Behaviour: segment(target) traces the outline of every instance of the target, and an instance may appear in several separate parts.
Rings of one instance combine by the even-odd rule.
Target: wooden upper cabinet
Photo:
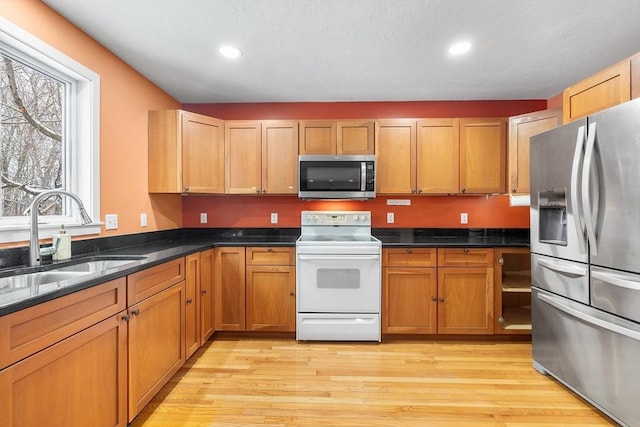
[[[465,118],[460,120],[460,192],[469,194],[478,193],[504,193],[505,187],[506,153],[506,123],[504,118]]]
[[[261,123],[257,121],[226,121],[225,126],[225,192],[236,194],[255,194],[261,192]]]
[[[235,194],[297,194],[297,186],[298,125],[296,121],[227,121],[225,129],[225,151],[226,193]]]
[[[150,111],[148,118],[148,184],[150,193],[224,193],[224,121],[202,115],[179,110],[167,110],[165,111]]]
[[[374,154],[374,121],[339,121],[337,124],[337,147],[336,151],[338,155],[351,155]]]
[[[332,121],[317,121],[303,121],[299,122],[299,154],[303,155],[320,154],[337,154],[336,141],[337,141],[336,122]]]
[[[302,155],[353,155],[374,154],[374,122],[369,120],[349,121],[331,121],[312,120],[299,122],[299,153]]]
[[[508,123],[509,134],[508,137],[508,170],[509,188],[511,193],[530,193],[530,159],[529,150],[531,137],[547,130],[553,129],[561,124],[561,111],[558,109],[553,109],[534,112],[516,116],[510,117]]]
[[[563,93],[563,122],[565,123],[622,103],[631,99],[631,66],[632,58],[628,58],[565,89]]]
[[[630,61],[631,71],[631,99],[640,98],[640,52],[631,57]]]
[[[375,149],[377,161],[376,168],[376,192],[382,194],[410,194],[416,192],[416,120],[377,120],[375,127]]]
[[[459,119],[428,119],[417,121],[417,192],[428,194],[450,194],[459,192],[459,158],[460,154],[459,135]]]
[[[262,124],[262,176],[261,184],[263,193],[270,194],[297,194],[298,190],[297,179],[298,144],[298,125],[297,121],[264,121]]]

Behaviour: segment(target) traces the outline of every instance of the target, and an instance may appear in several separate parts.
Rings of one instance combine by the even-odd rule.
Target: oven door
[[[306,253],[297,255],[297,313],[380,313],[381,284],[380,254],[370,254],[355,255],[347,254],[312,254]]]

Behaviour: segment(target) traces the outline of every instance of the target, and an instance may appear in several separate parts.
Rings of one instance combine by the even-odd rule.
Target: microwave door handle
[[[360,191],[363,191],[363,193],[366,189],[366,162],[361,162],[361,186]]]
[[[591,195],[589,185],[590,181],[589,179],[591,174],[593,161],[593,156],[596,134],[596,123],[594,122],[589,125],[582,175],[582,194],[583,214],[588,238],[590,245],[591,254],[597,257],[597,241],[595,233],[595,226],[591,210],[592,210]]]
[[[584,229],[582,221],[582,215],[580,215],[580,209],[578,200],[579,188],[579,167],[582,153],[585,141],[585,126],[579,126],[576,143],[572,164],[570,185],[571,187],[571,204],[576,232],[578,239],[578,247],[581,254],[586,253]]]

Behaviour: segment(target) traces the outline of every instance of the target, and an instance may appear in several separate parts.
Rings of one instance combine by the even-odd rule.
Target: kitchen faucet
[[[41,249],[39,244],[38,229],[38,208],[41,201],[53,195],[68,196],[76,202],[79,208],[83,224],[87,224],[93,222],[87,213],[79,196],[71,192],[59,189],[45,191],[35,196],[27,210],[30,211],[30,231],[29,254],[29,266],[37,266],[41,264],[41,257],[45,255],[52,255],[58,249],[54,246]]]

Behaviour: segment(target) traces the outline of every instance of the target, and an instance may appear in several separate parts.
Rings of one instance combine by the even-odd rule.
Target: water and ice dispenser
[[[549,189],[538,192],[539,210],[539,242],[567,246],[567,200],[566,196],[567,192],[567,188],[558,188],[554,189]]]

